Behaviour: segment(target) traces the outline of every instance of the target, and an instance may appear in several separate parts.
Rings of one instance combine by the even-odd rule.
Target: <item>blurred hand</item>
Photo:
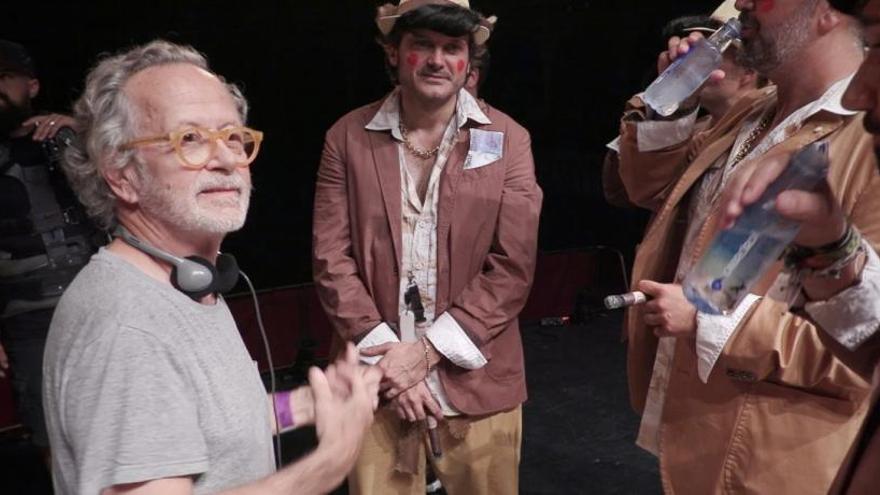
[[[369,381],[375,381],[374,372],[366,376],[358,366],[357,353],[353,345],[349,344],[344,357],[333,364],[330,372],[333,384],[324,372],[314,367],[309,370],[309,381],[314,399],[316,429],[319,442],[318,449],[323,449],[331,453],[329,457],[339,464],[346,473],[356,460],[364,434],[372,423],[375,399],[375,395],[371,396]]]
[[[422,340],[410,343],[388,343],[360,350],[363,356],[384,356],[377,365],[382,371],[384,375],[380,389],[384,392],[386,398],[391,399],[424,380],[427,374],[427,366],[425,360],[425,349]],[[429,358],[431,367],[439,361],[439,355],[429,345]]]
[[[846,230],[846,219],[826,180],[814,191],[786,191],[777,196],[775,208],[783,217],[801,222],[801,229],[793,242],[803,246],[816,247],[832,243],[841,239]],[[739,166],[740,170],[733,177],[723,193],[720,205],[722,227],[730,228],[746,207],[756,202],[768,187],[785,169],[792,154],[785,152],[773,152]]]
[[[361,365],[360,370],[367,390],[367,394],[372,398],[374,412],[378,407],[380,399],[379,393],[381,381],[383,377],[383,371],[377,366],[365,366]]]
[[[392,399],[392,406],[399,417],[403,420],[413,422],[425,420],[428,414],[438,420],[442,418],[442,411],[438,403],[431,393],[424,380]]]
[[[75,121],[71,116],[56,113],[36,116],[27,119],[22,123],[22,127],[28,128],[33,127],[32,140],[40,142],[53,138],[61,127],[69,127],[75,130],[76,126]]]
[[[681,286],[677,284],[663,284],[648,280],[641,280],[637,288],[651,298],[645,305],[644,323],[653,330],[657,337],[694,338],[696,334],[696,309],[685,297]]]

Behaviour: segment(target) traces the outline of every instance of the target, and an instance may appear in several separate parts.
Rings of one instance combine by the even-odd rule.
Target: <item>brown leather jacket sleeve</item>
[[[672,186],[694,157],[697,143],[693,136],[679,144],[662,150],[643,152],[638,149],[637,130],[638,121],[644,120],[644,105],[638,97],[633,97],[628,103],[621,124],[621,133],[619,159],[619,176],[630,202],[640,207],[655,211],[659,210]]]
[[[510,156],[514,157],[506,170],[500,208],[492,244],[481,271],[452,302],[448,310],[450,314],[467,332],[479,348],[509,326],[518,316],[526,302],[533,279],[537,249],[538,229],[543,194],[535,179],[534,162],[528,133],[523,130],[512,137]]]
[[[359,276],[357,264],[352,255],[352,243],[350,225],[347,177],[344,153],[337,145],[346,141],[341,138],[334,138],[335,133],[345,132],[343,127],[335,127],[327,133],[317,177],[313,219],[313,276],[321,303],[333,325],[344,339],[357,341],[381,323],[382,319],[376,306]]]
[[[758,380],[767,380],[789,386],[809,390],[833,397],[848,399],[864,394],[869,384],[869,377],[862,376],[834,357],[830,350],[833,344],[824,332],[807,319],[789,312],[784,303],[765,298],[757,306],[730,342],[716,365],[716,372],[724,372],[731,369],[747,371]]]
[[[621,180],[619,172],[619,155],[615,150],[608,149],[604,158],[602,169],[602,178],[603,194],[606,200],[610,205],[621,208],[631,208],[635,206],[629,199],[627,195],[626,189]]]

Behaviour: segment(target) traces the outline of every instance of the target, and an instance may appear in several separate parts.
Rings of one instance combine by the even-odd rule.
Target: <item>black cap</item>
[[[32,77],[36,77],[36,72],[33,60],[22,45],[6,40],[0,39],[0,70],[22,74]]]
[[[867,2],[867,0],[829,0],[829,3],[837,10],[846,14],[853,15],[858,15]]]
[[[700,32],[708,36],[718,30],[725,22],[712,17],[703,15],[701,16],[687,16],[676,18],[668,22],[663,28],[662,35],[665,39],[673,36],[684,37],[695,31]]]

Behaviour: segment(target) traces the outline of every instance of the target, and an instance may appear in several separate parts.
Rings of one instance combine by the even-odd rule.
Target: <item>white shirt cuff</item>
[[[615,152],[618,153],[620,152],[620,144],[621,136],[618,135],[617,137],[610,142],[606,144],[606,148]]]
[[[860,282],[825,301],[810,302],[805,305],[805,310],[819,327],[820,327],[847,349],[854,350],[875,334],[880,326],[880,258],[867,241],[863,240],[867,254],[867,261],[862,273]]]
[[[701,313],[697,314],[696,349],[698,360],[698,373],[701,380],[706,384],[717,361],[730,338],[736,330],[744,317],[755,303],[761,299],[758,295],[748,294],[731,315],[713,315]]]
[[[692,113],[679,119],[669,121],[661,120],[655,120],[639,122],[636,124],[638,148],[640,152],[650,152],[665,149],[682,143],[689,139],[693,133],[697,119],[698,111],[695,109]]]
[[[428,330],[425,335],[437,351],[457,366],[469,370],[475,370],[481,368],[487,364],[487,360],[452,316],[447,313],[442,313]]]
[[[400,340],[388,324],[383,322],[372,329],[356,346],[359,351],[366,348],[376,346],[387,343],[398,343]],[[370,365],[374,365],[380,361],[383,356],[375,356],[371,357],[365,356],[360,356],[360,362]]]

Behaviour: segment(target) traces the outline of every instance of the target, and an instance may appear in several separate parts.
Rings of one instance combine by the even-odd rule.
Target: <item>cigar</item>
[[[437,430],[438,423],[436,419],[429,415],[426,420],[428,436],[430,445],[431,452],[434,458],[438,458],[442,457],[442,449],[441,451],[439,436]]]
[[[604,299],[604,303],[607,309],[611,310],[641,304],[646,302],[648,298],[642,291],[634,291],[628,293],[617,295],[609,295]]]

